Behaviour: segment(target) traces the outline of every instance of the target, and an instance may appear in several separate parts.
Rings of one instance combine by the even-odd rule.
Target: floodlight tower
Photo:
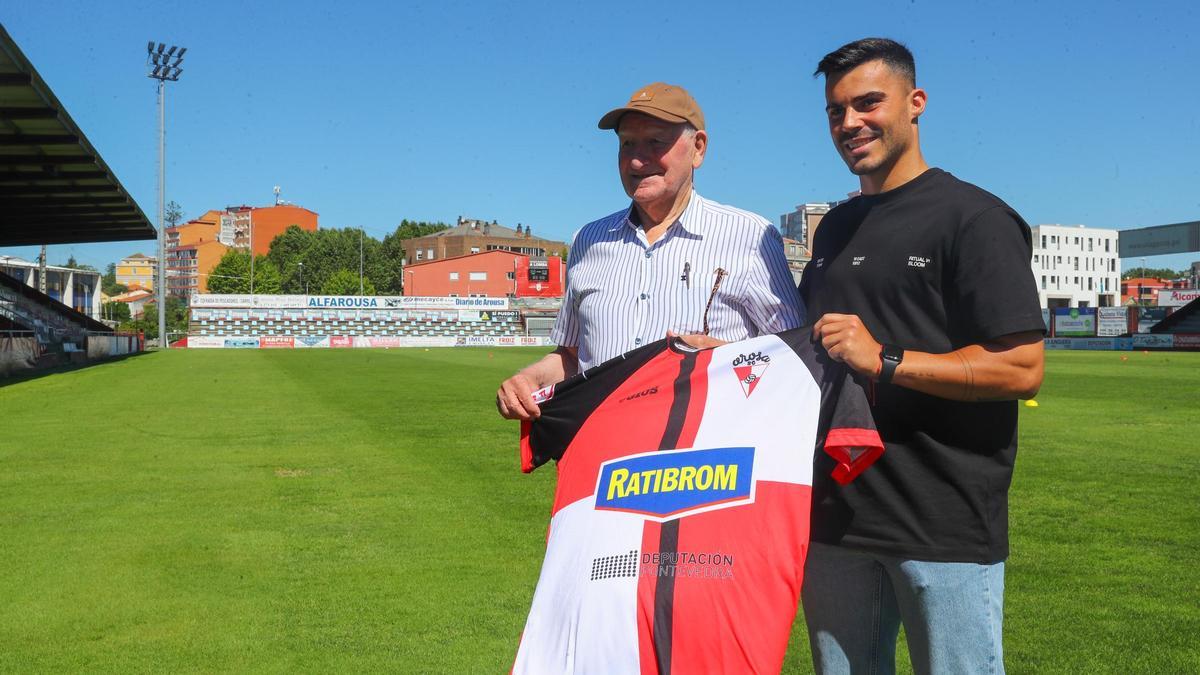
[[[166,329],[166,293],[165,200],[165,81],[178,81],[182,72],[181,63],[187,48],[182,48],[172,45],[168,50],[164,43],[157,43],[150,41],[147,46],[148,57],[147,61],[148,77],[158,80],[157,88],[159,116],[158,189],[158,270],[156,282],[156,293],[158,308],[158,323],[160,347],[166,349],[169,345]]]

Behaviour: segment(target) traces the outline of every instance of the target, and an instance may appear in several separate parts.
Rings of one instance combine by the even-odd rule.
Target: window
[[[1041,235],[1041,248],[1044,249],[1047,247],[1046,241],[1047,239],[1046,235]]]
[[[422,251],[418,249],[416,252],[416,260],[420,261],[424,259],[423,256],[423,251]]]
[[[1041,286],[1042,290],[1046,290],[1047,288],[1047,278],[1044,274],[1041,277]]]
[[[1092,252],[1093,250],[1093,238],[1089,237],[1087,241],[1088,252]]]
[[[471,247],[470,252],[472,254],[477,254],[480,252],[480,248],[476,246],[477,247]]]
[[[1087,290],[1092,291],[1093,289],[1093,280],[1090,276],[1087,281],[1088,281],[1087,286]]]
[[[1036,254],[1034,254],[1033,258],[1033,262],[1036,263],[1040,262],[1039,261],[1039,256]]]
[[[1105,252],[1111,252],[1110,249],[1110,244],[1111,240],[1106,238],[1105,243]]]
[[[1074,269],[1075,271],[1079,271],[1079,258],[1075,256],[1074,263]]]
[[[487,281],[487,272],[469,272],[468,281]]]
[[[459,279],[459,272],[449,272],[449,280],[452,281],[458,281]]]
[[[505,277],[509,280],[515,280],[515,272],[507,272]]]

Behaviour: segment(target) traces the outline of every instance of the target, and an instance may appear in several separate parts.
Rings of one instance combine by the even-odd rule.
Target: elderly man
[[[693,189],[694,172],[704,161],[708,139],[702,109],[683,87],[655,82],[635,91],[628,103],[603,115],[598,128],[615,130],[619,141],[618,163],[622,184],[633,205],[584,226],[576,235],[571,246],[564,302],[551,336],[559,348],[505,381],[497,392],[497,408],[505,418],[529,420],[541,414],[531,392],[671,333],[680,334],[693,346],[703,347],[797,327],[803,322],[803,311],[786,263],[779,232],[763,217],[702,198]]]

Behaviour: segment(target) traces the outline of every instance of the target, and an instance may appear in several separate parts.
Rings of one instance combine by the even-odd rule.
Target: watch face
[[[902,359],[904,350],[902,348],[892,345],[885,345],[882,350],[882,358],[899,363]]]

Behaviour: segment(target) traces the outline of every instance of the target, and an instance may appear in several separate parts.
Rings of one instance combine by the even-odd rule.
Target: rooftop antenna
[[[278,206],[281,204],[281,200],[280,196],[281,192],[281,187],[277,185],[273,188],[275,199],[275,205]]]

